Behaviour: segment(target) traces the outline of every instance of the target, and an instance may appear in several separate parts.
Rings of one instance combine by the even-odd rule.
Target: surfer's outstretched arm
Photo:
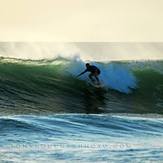
[[[82,75],[88,71],[87,69],[78,75],[76,76],[78,77]]]

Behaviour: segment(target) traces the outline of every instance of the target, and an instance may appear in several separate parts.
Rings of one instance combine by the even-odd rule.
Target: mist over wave
[[[163,59],[163,44],[161,43],[113,43],[109,42],[107,43],[100,42],[102,43],[94,42],[85,42],[67,43],[45,42],[0,42],[0,56],[5,57],[24,59],[30,59],[34,60],[45,59],[54,59],[59,57],[68,58],[73,58],[76,56],[80,57],[82,60],[87,61],[85,60],[94,61],[102,61],[125,60],[158,60]]]

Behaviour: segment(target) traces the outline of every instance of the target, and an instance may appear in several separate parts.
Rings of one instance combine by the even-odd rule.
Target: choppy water
[[[42,60],[38,61],[13,59],[9,58],[1,58],[0,63],[0,130],[0,162],[96,162],[163,162],[163,103],[163,62],[159,61],[125,62],[95,63],[102,71],[100,78],[105,86],[101,89],[94,88],[87,83],[88,79],[86,74],[77,80],[75,76],[84,69],[84,63],[80,60],[69,60],[61,58],[54,60]]]
[[[74,114],[61,114],[63,115],[43,116],[15,116],[1,117],[0,122],[1,131],[0,136],[1,153],[0,157],[2,161],[27,162],[56,162],[60,161],[73,162],[134,162],[163,162],[163,127],[162,129],[163,122],[163,118],[156,115],[144,117],[137,115],[96,115]]]

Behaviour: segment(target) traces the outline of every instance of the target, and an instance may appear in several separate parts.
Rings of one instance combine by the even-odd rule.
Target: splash
[[[100,77],[99,75],[100,80],[106,88],[110,88],[118,91],[127,93],[131,93],[131,88],[133,88],[133,89],[137,87],[137,80],[135,76],[133,74],[128,68],[121,64],[112,63],[106,64],[94,62],[92,62],[90,63],[98,67],[101,71]],[[75,77],[82,71],[85,69],[85,64],[81,59],[77,58],[77,60],[72,60],[68,69],[69,72]],[[89,81],[88,76],[88,74],[85,74],[81,76],[80,79],[87,81]]]
[[[83,60],[99,61],[132,60],[152,60],[163,59],[162,55],[163,51],[163,47],[162,43],[102,43],[90,42],[66,43],[46,42],[0,42],[0,56],[5,57],[24,59],[30,59],[34,60],[45,59],[54,59],[59,57],[70,58],[68,59],[78,56]]]

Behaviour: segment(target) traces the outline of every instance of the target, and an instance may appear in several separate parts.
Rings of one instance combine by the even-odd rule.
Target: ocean
[[[95,88],[89,84],[88,73],[78,78],[75,76],[85,69],[85,62],[78,58],[70,59],[62,57],[58,57],[54,59],[41,59],[39,60],[19,59],[8,57],[1,57],[0,60],[0,160],[5,163],[20,162],[78,162],[116,162],[120,163],[127,162],[140,163],[163,162],[163,60],[142,60],[136,61],[132,60],[126,61],[92,61],[92,63],[101,69],[100,79],[104,86],[101,88]]]

